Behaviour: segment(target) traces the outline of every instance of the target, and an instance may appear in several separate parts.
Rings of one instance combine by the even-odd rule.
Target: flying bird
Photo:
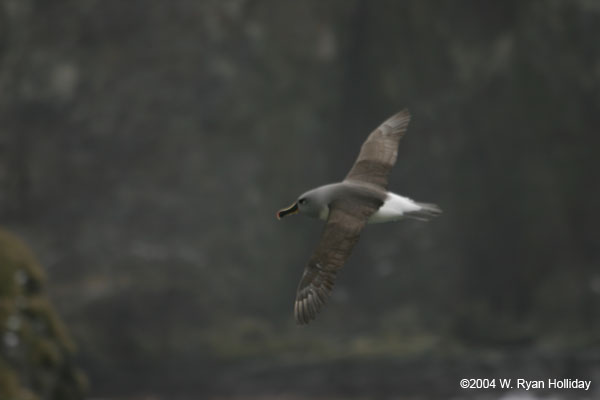
[[[367,223],[379,223],[399,220],[406,217],[421,220],[427,220],[440,214],[441,210],[436,204],[420,203],[387,190],[389,172],[396,162],[398,145],[407,128],[410,118],[409,110],[403,110],[389,118],[370,134],[362,146],[356,161],[343,181],[318,187],[302,194],[292,205],[277,212],[277,219],[298,213],[327,221],[316,249],[308,261],[298,287],[294,307],[294,313],[297,323],[306,324],[314,319],[331,294],[337,273],[343,267],[359,237],[361,231]]]

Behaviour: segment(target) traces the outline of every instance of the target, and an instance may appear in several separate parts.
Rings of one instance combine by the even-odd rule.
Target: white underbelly
[[[394,221],[402,218],[407,213],[408,213],[420,210],[421,208],[418,204],[409,198],[388,192],[387,198],[382,206],[369,218],[368,223],[380,223]]]

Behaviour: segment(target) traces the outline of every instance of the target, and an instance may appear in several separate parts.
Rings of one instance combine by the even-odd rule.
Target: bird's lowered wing
[[[315,317],[327,300],[333,288],[337,271],[342,268],[359,237],[361,231],[369,218],[381,205],[381,201],[376,199],[365,199],[339,200],[331,204],[329,216],[321,236],[320,242],[307,264],[298,287],[294,308],[294,313],[297,323],[306,324]]]
[[[405,109],[390,117],[368,136],[367,140],[363,144],[357,159],[352,168],[346,177],[346,180],[350,180],[366,182],[376,185],[387,190],[389,172],[395,163],[397,158],[397,151],[399,142],[406,131],[410,118],[409,112]]]

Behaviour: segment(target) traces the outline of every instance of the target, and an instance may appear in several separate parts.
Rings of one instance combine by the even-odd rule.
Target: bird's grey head
[[[279,210],[277,214],[277,218],[280,219],[288,215],[299,213],[315,218],[321,218],[323,219],[327,217],[329,206],[328,190],[322,190],[326,187],[321,187],[306,192],[299,196],[296,202],[295,202],[289,207]]]

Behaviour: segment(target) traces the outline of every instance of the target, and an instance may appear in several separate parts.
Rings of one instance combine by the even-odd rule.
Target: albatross
[[[385,121],[367,137],[353,166],[343,181],[318,187],[301,194],[292,205],[277,212],[278,219],[298,213],[327,221],[316,249],[307,263],[298,287],[294,307],[294,315],[298,324],[306,324],[313,320],[325,304],[331,293],[337,273],[344,265],[360,235],[361,231],[367,223],[380,223],[409,218],[425,221],[440,214],[440,209],[436,204],[418,202],[387,190],[389,172],[396,162],[398,143],[405,133],[410,119],[409,111],[405,109],[392,116]]]

